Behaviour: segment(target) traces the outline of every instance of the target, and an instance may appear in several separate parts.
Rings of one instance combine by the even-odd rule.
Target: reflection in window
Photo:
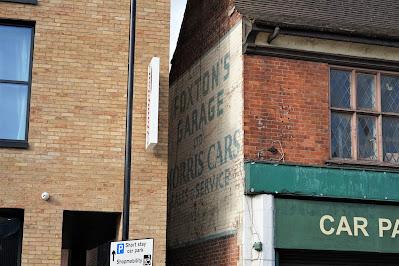
[[[384,117],[383,120],[383,143],[384,157],[384,161],[397,164],[399,163],[399,118],[395,117]]]
[[[343,108],[350,108],[350,101],[351,73],[350,71],[332,70],[331,69],[330,77],[331,99],[331,105],[332,107]]]
[[[0,115],[0,125],[0,139],[10,139],[23,140],[25,139],[26,125],[26,115],[28,92],[28,86],[26,85],[0,83]]]
[[[22,141],[27,140],[27,126],[28,100],[30,81],[31,57],[33,28],[29,27],[0,25],[0,140],[13,140]]]
[[[382,111],[385,112],[399,113],[399,77],[396,77],[381,75],[381,89],[382,107]]]
[[[375,109],[376,99],[376,88],[375,75],[360,73],[358,74],[357,75],[357,81],[356,85],[357,91],[356,96],[357,94],[357,105],[358,109],[374,110]]]
[[[369,160],[377,160],[377,145],[376,122],[376,118],[369,116],[358,116],[358,152],[359,158]]]
[[[331,118],[331,123],[332,153],[333,158],[351,158],[351,115],[345,114],[336,113],[332,113]]]
[[[29,73],[31,46],[31,39],[32,29],[30,28],[11,26],[0,26],[0,80],[26,81],[27,82],[29,78]]]
[[[331,120],[331,157],[335,159],[348,159],[366,161],[384,162],[392,164],[399,164],[399,75],[387,74],[376,71],[367,70],[367,71],[353,69],[349,70],[334,69],[330,69],[330,98]]]

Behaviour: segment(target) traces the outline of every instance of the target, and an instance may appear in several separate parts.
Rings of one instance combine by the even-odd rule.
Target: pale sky
[[[178,38],[181,25],[183,18],[187,0],[171,0],[171,20],[170,25],[171,29],[170,40],[170,60],[172,59]]]

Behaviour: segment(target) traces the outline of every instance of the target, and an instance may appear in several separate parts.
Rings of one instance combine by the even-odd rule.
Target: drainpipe
[[[270,35],[269,36],[267,42],[268,44],[272,44],[270,43],[276,38],[277,38],[280,33],[280,27],[277,26],[277,28],[276,26],[272,34]]]
[[[124,187],[122,227],[122,240],[125,241],[129,239],[129,225],[130,203],[131,177],[131,159],[132,139],[133,105],[134,83],[134,73],[135,51],[135,43],[136,21],[136,0],[131,0],[130,23],[129,53],[128,78],[127,102],[126,117],[126,125],[125,148],[124,180]]]

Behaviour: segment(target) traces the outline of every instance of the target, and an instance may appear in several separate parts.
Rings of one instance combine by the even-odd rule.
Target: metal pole
[[[122,229],[122,240],[125,241],[129,239],[129,224],[130,204],[131,170],[131,161],[132,137],[133,105],[134,83],[134,73],[135,51],[135,42],[136,20],[136,0],[131,0],[130,23],[129,58],[128,81],[127,99],[126,122],[125,150],[124,182],[123,214]]]

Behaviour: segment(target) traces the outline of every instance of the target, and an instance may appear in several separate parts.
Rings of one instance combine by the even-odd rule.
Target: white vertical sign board
[[[158,142],[158,123],[159,101],[159,90],[160,68],[160,58],[156,57],[153,57],[148,67],[148,74],[147,97],[147,112],[146,135],[146,149],[153,149]]]
[[[123,241],[117,242],[112,242],[110,250],[110,266],[117,266],[121,265],[128,266],[153,266],[153,239],[142,239],[140,240]]]

